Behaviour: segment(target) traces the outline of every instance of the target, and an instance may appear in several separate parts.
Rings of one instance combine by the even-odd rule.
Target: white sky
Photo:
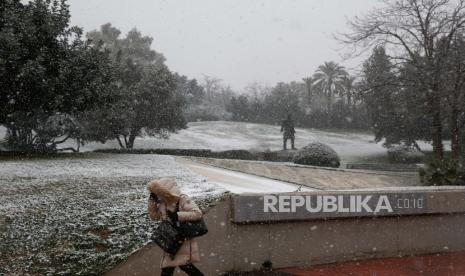
[[[280,81],[298,81],[314,72],[318,65],[331,60],[342,63],[350,68],[359,64],[359,60],[344,61],[342,56],[347,53],[338,42],[333,39],[333,33],[347,31],[346,20],[356,15],[360,15],[372,8],[378,2],[373,0],[148,0],[69,0],[72,17],[72,24],[84,27],[86,32],[98,28],[109,21],[125,33],[135,26],[144,34],[154,37],[153,48],[164,54],[171,69],[192,78],[200,78],[204,75],[218,77],[239,90],[252,82],[258,82],[269,85],[273,85]]]

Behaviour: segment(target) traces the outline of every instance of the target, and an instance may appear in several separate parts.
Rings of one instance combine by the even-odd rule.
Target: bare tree
[[[416,82],[427,94],[427,102],[432,120],[431,129],[431,136],[435,157],[442,160],[444,153],[444,149],[442,141],[442,123],[441,104],[443,100],[440,89],[441,85],[441,73],[445,65],[445,61],[451,50],[451,45],[457,33],[462,32],[465,24],[465,0],[400,0],[394,1],[382,0],[383,6],[374,10],[362,17],[357,17],[349,23],[352,31],[339,37],[344,43],[355,45],[363,51],[379,45],[385,46],[400,63],[407,62],[415,66],[420,73],[416,76]],[[444,46],[440,52],[437,46],[440,42]]]

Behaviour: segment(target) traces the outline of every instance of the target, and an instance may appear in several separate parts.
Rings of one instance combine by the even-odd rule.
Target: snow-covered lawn
[[[145,189],[145,183],[153,178],[175,176],[184,192],[194,197],[202,203],[218,198],[226,191],[219,186],[209,182],[205,182],[204,178],[186,169],[175,161],[173,157],[150,155],[115,155],[89,154],[81,158],[73,158],[34,160],[0,161],[0,275],[14,272],[18,275],[31,274],[50,274],[85,275],[101,273],[149,241],[150,225],[146,213],[147,193]]]
[[[154,178],[172,176],[176,177],[184,193],[189,194],[203,204],[220,197],[224,192],[294,191],[297,186],[217,169],[200,166],[187,168],[170,156],[107,154],[87,153],[81,156],[50,159],[0,160],[0,274],[68,274],[98,274],[123,259],[147,242],[151,231],[146,212],[147,195],[144,183]],[[136,148],[191,148],[221,150],[237,149],[268,150],[280,150],[282,141],[280,128],[275,126],[229,122],[200,122],[189,124],[189,128],[171,136],[169,140],[156,139],[147,137],[136,139]],[[372,143],[373,135],[358,133],[342,133],[305,129],[297,129],[296,147],[302,147],[312,142],[320,142],[328,144],[336,150],[345,162],[385,154],[386,150],[379,144]],[[104,144],[92,143],[83,147],[84,152],[99,148],[119,148],[116,142]],[[5,129],[0,127],[0,140],[4,135]]]
[[[158,139],[149,137],[137,138],[135,144],[136,148],[188,148],[222,150],[242,149],[262,151],[267,150],[278,150],[282,149],[282,135],[278,126],[233,122],[200,122],[196,123],[190,123],[188,129],[182,130],[176,134],[172,134],[168,140]],[[380,155],[386,153],[386,149],[380,144],[373,143],[373,135],[363,133],[345,132],[332,132],[310,129],[297,129],[296,143],[296,147],[301,148],[312,142],[320,142],[328,144],[335,149],[344,161],[366,157]],[[100,144],[92,143],[84,147],[83,150],[93,150],[97,148],[118,148],[117,142],[110,142],[106,144]]]
[[[236,122],[228,122],[219,121],[215,122],[196,122],[188,124],[188,128],[170,136],[168,140],[149,137],[137,138],[135,142],[135,147],[148,149],[153,148],[208,149],[216,151],[240,149],[263,151],[268,150],[280,150],[282,147],[282,136],[279,126],[257,124]],[[381,143],[373,143],[374,136],[368,133],[364,133],[337,131],[327,131],[312,129],[304,129],[298,128],[296,135],[296,147],[301,148],[312,142],[320,142],[330,145],[340,156],[343,163],[354,162],[379,156],[386,155],[386,150]],[[81,148],[82,151],[92,151],[96,149],[104,149],[119,148],[117,141],[110,141],[105,144],[95,143],[90,143]],[[425,149],[431,149],[430,145],[424,143],[420,143],[421,147]],[[0,128],[0,139],[3,137],[4,129]],[[66,146],[75,146],[71,140]]]
[[[81,157],[53,159],[0,160],[0,275],[14,272],[19,275],[27,273],[36,274],[97,274],[107,269],[147,242],[151,231],[146,212],[146,198],[145,183],[153,178],[171,176],[177,178],[184,192],[194,197],[202,203],[219,197],[228,190],[233,192],[284,191],[294,191],[295,186],[217,169],[191,166],[191,171],[175,161],[174,157],[150,155],[128,155],[87,153]],[[278,126],[230,122],[200,122],[189,124],[189,128],[173,135],[167,140],[145,137],[136,139],[136,148],[192,148],[217,150],[244,149],[262,151],[282,149],[282,137]],[[300,148],[312,142],[326,143],[337,151],[344,163],[386,154],[386,150],[380,145],[372,142],[373,136],[369,134],[348,132],[332,132],[308,129],[297,129],[296,147]],[[83,147],[82,151],[90,151],[100,148],[118,148],[117,143],[113,141],[106,144],[91,143]],[[5,129],[0,127],[0,140],[5,135]]]
[[[227,192],[240,193],[249,192],[291,192],[299,189],[297,185],[184,161],[169,156],[87,153],[79,156],[48,159],[0,160],[0,274],[53,274],[80,275],[98,274],[107,270],[149,241],[151,230],[146,210],[147,194],[145,186],[148,181],[160,177],[176,177],[183,192],[196,199],[199,204],[204,207]]]

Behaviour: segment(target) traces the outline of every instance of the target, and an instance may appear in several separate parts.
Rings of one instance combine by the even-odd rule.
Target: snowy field
[[[111,155],[91,154],[85,158],[70,158],[46,160],[0,161],[0,275],[14,273],[18,275],[31,274],[46,274],[87,275],[104,271],[127,256],[147,242],[151,231],[146,210],[147,193],[144,184],[152,178],[174,176],[178,179],[183,192],[195,197],[201,204],[213,200],[225,192],[222,187],[209,182],[205,182],[204,178],[184,168],[171,157],[150,155]]]
[[[197,123],[190,123],[189,128],[171,136],[169,140],[157,139],[147,137],[136,140],[136,148],[196,148],[201,149],[224,150],[241,149],[262,151],[269,150],[282,150],[282,134],[279,126],[266,125],[232,122],[201,122]],[[344,162],[355,160],[360,158],[386,154],[386,149],[380,144],[373,143],[373,135],[356,133],[330,132],[311,129],[297,129],[296,140],[296,147],[301,148],[312,142],[320,142],[328,144],[336,150]],[[84,148],[84,150],[92,150],[96,148],[117,148],[117,144],[112,142],[104,145],[100,144],[91,144]],[[290,141],[287,146],[290,147]]]
[[[201,165],[187,164],[170,156],[87,153],[81,157],[49,159],[0,160],[0,275],[7,274],[79,274],[86,275],[105,271],[148,242],[150,237],[151,229],[146,210],[147,194],[145,186],[148,181],[160,177],[176,177],[183,192],[196,199],[203,208],[226,193],[291,192],[299,189],[297,185]]]
[[[87,153],[83,156],[51,159],[0,160],[0,274],[51,274],[82,275],[97,274],[108,269],[148,242],[151,230],[146,213],[146,198],[145,183],[154,178],[172,176],[177,178],[184,193],[188,194],[204,205],[227,192],[257,192],[265,190],[269,192],[294,191],[296,186],[285,183],[255,178],[244,174],[221,171],[217,169],[191,166],[189,170],[169,156],[107,154]],[[239,149],[260,150],[281,150],[282,138],[279,127],[275,126],[229,122],[201,122],[189,124],[189,128],[171,136],[168,140],[145,137],[136,139],[136,148],[191,148],[221,150]],[[304,129],[297,129],[296,147],[302,147],[311,142],[321,142],[331,145],[346,162],[385,154],[386,150],[379,144],[372,143],[373,135],[357,133],[343,133]],[[98,148],[119,148],[116,142],[104,144],[92,143],[82,147],[83,151],[91,151]],[[4,136],[5,129],[0,128],[0,137]]]
[[[170,136],[168,140],[149,137],[137,138],[135,142],[135,147],[148,149],[153,148],[208,149],[217,151],[237,149],[241,149],[261,151],[270,150],[278,150],[282,149],[282,136],[279,126],[234,122],[205,122],[189,123],[188,128]],[[340,156],[343,163],[351,162],[355,162],[386,154],[386,150],[381,143],[373,143],[374,135],[367,133],[345,132],[334,132],[311,129],[302,129],[298,128],[296,135],[296,147],[301,148],[312,142],[319,142],[329,144]],[[110,141],[105,144],[95,143],[91,143],[81,148],[82,151],[92,151],[96,149],[104,149],[119,148],[117,141]],[[420,145],[423,149],[431,149],[430,145],[421,142]],[[4,129],[0,129],[0,137],[3,137]],[[65,146],[75,146],[72,141]],[[290,141],[288,145],[290,148]]]

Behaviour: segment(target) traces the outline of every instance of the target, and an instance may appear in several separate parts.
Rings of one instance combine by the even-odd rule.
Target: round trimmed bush
[[[340,158],[335,150],[329,146],[325,144],[321,143],[312,143],[307,146],[299,150],[294,157],[294,163],[304,165],[318,166],[325,167],[336,167],[336,168],[340,166]]]
[[[423,162],[424,158],[425,155],[417,149],[416,148],[404,145],[397,145],[388,149],[388,157],[390,162],[393,163],[419,163]]]

